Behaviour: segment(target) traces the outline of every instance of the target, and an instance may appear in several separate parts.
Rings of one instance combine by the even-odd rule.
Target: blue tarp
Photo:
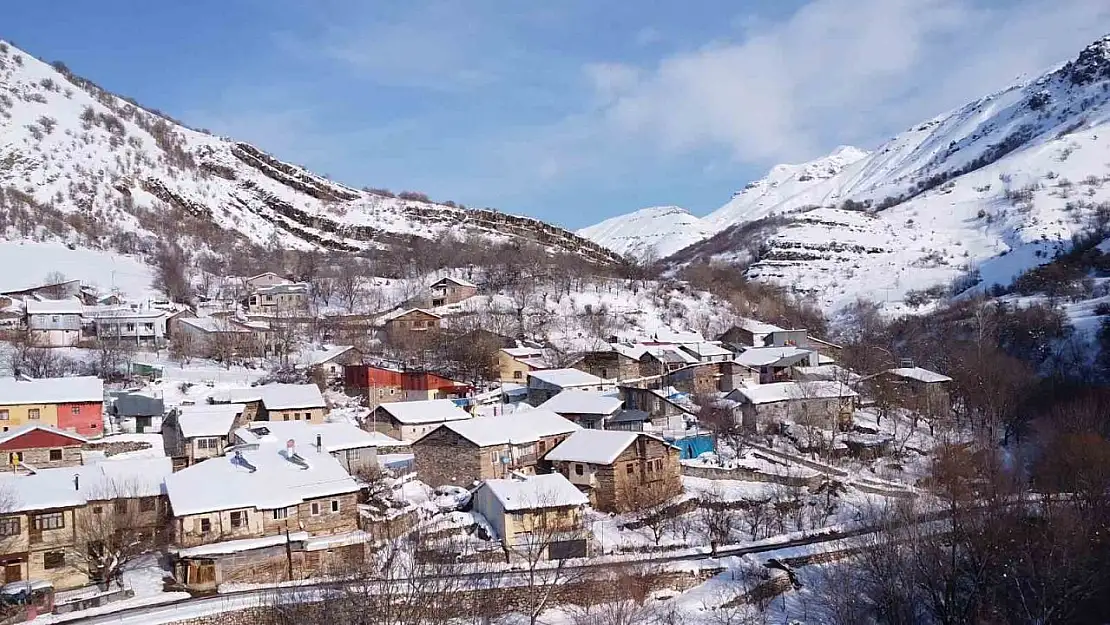
[[[706,452],[711,452],[715,450],[713,437],[708,434],[697,434],[674,439],[667,438],[668,442],[680,449],[680,459],[694,459]]]

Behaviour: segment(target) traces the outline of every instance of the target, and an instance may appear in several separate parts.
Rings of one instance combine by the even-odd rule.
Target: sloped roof
[[[545,437],[569,433],[580,429],[580,426],[549,410],[534,409],[515,411],[511,413],[450,422],[443,426],[481,447],[505,444],[517,444],[533,442]]]
[[[390,321],[414,312],[418,312],[439,319],[443,317],[427,309],[419,308],[410,308],[404,310],[396,311],[384,315],[381,319],[382,323]]]
[[[567,461],[606,465],[610,464],[642,434],[635,432],[587,429],[582,429],[575,432],[549,452],[544,458],[549,461]]]
[[[0,378],[0,405],[45,404],[101,402],[104,396],[103,383],[99,378],[88,376],[78,377],[46,378],[29,380],[10,378]]]
[[[597,392],[586,391],[575,389],[569,389],[558,394],[538,406],[539,409],[548,410],[560,414],[586,414],[609,415],[619,410],[623,402],[619,398]]]
[[[245,444],[264,443],[284,443],[289,440],[293,440],[297,450],[315,448],[317,436],[324,450],[330,453],[347,450],[384,446],[393,446],[406,444],[378,432],[368,432],[350,423],[331,423],[315,424],[303,421],[259,421],[250,423],[234,431],[234,437]]]
[[[163,480],[172,474],[172,460],[165,457],[107,460],[82,466],[40,469],[31,474],[0,473],[0,487],[5,493],[6,512],[16,512],[80,506],[90,501],[102,501],[120,497],[145,497],[158,496],[164,492]]]
[[[536,371],[529,373],[529,379],[534,378],[557,387],[564,388],[578,386],[600,385],[604,381],[599,377],[587,372],[571,368],[563,368],[561,369],[552,369]]]
[[[83,314],[84,310],[84,306],[77,297],[55,300],[42,300],[30,299],[26,300],[26,313],[29,315],[44,314]]]
[[[781,361],[808,356],[813,351],[794,347],[757,347],[746,350],[734,357],[734,361],[747,366],[755,367],[775,364]]]
[[[354,346],[335,346],[330,348],[310,351],[302,354],[300,360],[303,365],[308,366],[316,366],[324,364],[350,351],[354,350]]]
[[[543,357],[544,354],[542,349],[537,349],[525,347],[512,347],[508,348],[501,348],[501,351],[514,358],[520,358]]]
[[[783,331],[784,329],[776,325],[749,318],[742,318],[737,321],[737,327],[738,327],[754,334],[768,334],[774,332]]]
[[[431,285],[435,286],[440,283],[445,282],[453,282],[460,286],[467,287],[478,288],[477,285],[471,282],[464,279],[451,276],[446,276],[441,278]]]
[[[212,317],[181,317],[179,322],[195,328],[207,333],[250,333],[250,330],[235,322],[229,320]]]
[[[896,376],[926,383],[938,383],[951,382],[953,379],[948,376],[926,369],[919,367],[904,367],[900,368],[889,369],[889,373]]]
[[[727,398],[736,401],[744,400],[752,404],[764,404],[807,399],[826,399],[850,397],[858,396],[847,385],[836,382],[823,381],[799,382],[782,382],[738,388],[728,394]]]
[[[260,392],[261,401],[267,410],[285,410],[289,409],[326,407],[326,402],[318,387],[314,384],[268,384],[257,388]]]
[[[179,413],[177,420],[183,436],[187,438],[221,436],[228,436],[237,416],[241,414],[245,408],[245,404],[214,404],[208,405],[182,406],[178,408]]]
[[[682,348],[699,357],[731,356],[732,352],[718,344],[707,342],[702,343],[696,343],[683,345]]]
[[[520,479],[488,479],[479,487],[489,489],[505,511],[512,511],[587,505],[590,499],[561,474],[553,473],[532,476]]]
[[[59,436],[71,439],[74,444],[84,444],[89,440],[74,433],[61,430],[48,425],[34,424],[20,426],[0,434],[0,445],[7,443],[17,438],[33,431],[40,430]]]
[[[460,408],[451,400],[444,399],[440,400],[428,400],[401,402],[392,402],[382,403],[378,407],[386,412],[402,424],[421,424],[453,421],[472,418],[470,414]]]

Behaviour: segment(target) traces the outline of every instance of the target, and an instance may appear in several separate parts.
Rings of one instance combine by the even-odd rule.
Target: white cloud
[[[975,0],[814,0],[784,20],[744,29],[742,40],[716,42],[662,59],[652,68],[597,63],[584,68],[596,95],[604,102],[602,114],[605,125],[623,137],[649,137],[671,153],[686,153],[707,147],[724,147],[741,161],[760,163],[808,158],[842,142],[878,142],[883,133],[892,132],[1006,84],[1017,72],[1038,70],[1053,59],[1066,59],[1110,26],[1110,4],[1102,0],[1022,0],[992,9]]]

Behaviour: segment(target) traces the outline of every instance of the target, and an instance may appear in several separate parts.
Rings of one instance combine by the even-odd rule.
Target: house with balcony
[[[248,314],[252,315],[276,317],[287,316],[301,316],[308,312],[310,297],[310,285],[306,283],[283,283],[258,288],[253,291],[248,298]]]
[[[174,577],[184,586],[194,591],[213,590],[227,582],[253,583],[289,581],[323,575],[343,573],[364,562],[367,535],[359,529],[358,495],[361,486],[330,453],[320,448],[289,446],[283,441],[260,440],[255,443],[237,445],[227,454],[178,471],[164,480],[172,515],[171,528]]]
[[[15,378],[0,378],[0,433],[9,431],[23,425],[32,424],[46,425],[88,437],[97,437],[103,435],[103,383],[98,377],[78,377],[33,379]]]
[[[534,473],[543,455],[581,427],[551,411],[536,409],[525,409],[506,414],[453,421],[442,424],[412,443],[411,447],[415,458],[417,472],[425,483],[435,486],[450,484],[468,487],[480,480],[505,477],[514,472]]]
[[[620,513],[652,507],[680,494],[682,490],[681,477],[680,450],[660,438],[640,432],[593,430],[583,429],[575,432],[546,454],[544,460],[571,482],[587,493],[593,506],[600,511]]]
[[[430,286],[432,308],[459,303],[476,295],[479,289],[476,285],[464,279],[448,276],[438,280]]]
[[[383,326],[386,333],[392,340],[402,341],[421,337],[441,329],[442,316],[427,310],[414,308],[396,312],[386,316],[383,321]]]
[[[96,311],[93,315],[93,322],[96,335],[99,340],[119,344],[124,343],[159,348],[165,343],[168,312],[159,310],[131,310],[129,307]]]

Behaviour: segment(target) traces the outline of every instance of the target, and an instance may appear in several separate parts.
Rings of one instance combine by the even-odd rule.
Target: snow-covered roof
[[[682,348],[699,357],[704,357],[731,356],[732,352],[718,344],[707,342],[701,343],[687,344],[682,346]]]
[[[292,455],[283,444],[264,442],[255,449],[247,448],[239,449],[228,455],[212,458],[177,472],[166,478],[166,489],[175,517],[238,508],[278,509],[297,505],[306,500],[357,492],[360,486],[334,457],[325,451],[318,452],[312,447],[297,449]]]
[[[544,354],[542,349],[537,349],[526,347],[512,347],[508,348],[501,348],[501,351],[514,358],[524,358],[543,357]]]
[[[226,319],[214,317],[181,317],[179,322],[195,328],[207,333],[249,333],[250,330],[236,323]]]
[[[647,353],[649,353],[661,362],[670,363],[695,364],[700,361],[685,350],[677,346],[667,345],[662,346],[652,346],[647,349]]]
[[[288,282],[289,281],[272,271],[268,271],[263,273],[245,278],[246,281],[252,281],[269,276],[272,276]]]
[[[544,458],[549,461],[566,461],[605,465],[610,464],[642,434],[634,432],[608,430],[582,429],[575,432],[549,452]]]
[[[562,368],[537,371],[529,373],[529,379],[533,378],[551,385],[562,388],[581,386],[601,385],[604,381],[599,377],[587,372],[571,368]]]
[[[560,435],[580,430],[580,426],[549,410],[536,409],[515,411],[511,413],[450,422],[443,426],[481,447],[493,445],[530,443],[544,437]]]
[[[953,381],[950,377],[936,372],[919,367],[905,367],[901,368],[894,368],[887,371],[892,375],[925,383],[941,383]]]
[[[569,389],[558,394],[537,407],[561,414],[583,414],[610,415],[620,409],[622,402],[619,398],[597,392],[586,391],[575,389]]]
[[[151,497],[163,494],[163,480],[172,474],[172,461],[165,457],[144,457],[131,459],[107,460],[82,466],[40,469],[28,474],[14,473],[0,473],[0,488],[5,494],[5,512],[16,512],[80,506],[90,501],[103,501],[120,497]]]
[[[315,350],[307,352],[301,354],[300,362],[305,366],[311,367],[321,365],[326,363],[354,349],[354,346],[336,346],[327,349]]]
[[[737,326],[755,335],[763,335],[785,330],[784,328],[754,319],[741,317],[737,322]]]
[[[734,358],[735,361],[746,366],[755,367],[775,364],[782,360],[802,357],[812,353],[811,350],[807,350],[795,347],[757,347],[746,350]]]
[[[421,424],[453,421],[472,418],[470,414],[460,408],[451,400],[443,399],[439,400],[426,400],[402,402],[390,402],[382,403],[378,407],[386,412],[402,424]]]
[[[45,404],[102,402],[104,397],[103,383],[99,378],[88,376],[78,377],[47,378],[28,380],[9,378],[0,378],[0,405]]]
[[[492,479],[486,480],[480,488],[488,488],[505,511],[512,511],[587,505],[589,498],[560,473],[550,473],[522,478]]]
[[[101,320],[152,319],[158,319],[169,315],[168,311],[156,310],[135,310],[128,307],[122,308],[116,307],[106,308],[96,307],[91,310],[86,310],[86,316],[92,316],[94,320],[100,321]]]
[[[48,425],[40,424],[31,424],[17,427],[1,434],[0,435],[0,444],[5,444],[27,433],[38,430],[64,437],[72,439],[74,444],[83,444],[89,441],[86,438],[71,432],[64,431]]]
[[[26,300],[26,311],[28,315],[47,314],[83,314],[84,310],[84,306],[79,299],[74,297],[65,299],[51,300],[42,300],[30,299]]]
[[[236,418],[245,410],[245,404],[213,404],[208,405],[182,406],[178,408],[180,412],[177,419],[182,435],[186,438],[224,436],[228,436]]]
[[[650,348],[642,343],[627,344],[623,343],[613,343],[609,345],[611,350],[621,355],[634,360],[639,360]]]
[[[451,276],[446,276],[436,281],[432,286],[435,286],[443,282],[452,282],[459,286],[477,288],[477,285],[471,282],[464,279]]]
[[[706,340],[700,331],[678,331],[665,328],[659,330],[654,333],[653,338],[659,342],[679,344],[696,343],[700,343]]]
[[[233,540],[207,544],[194,547],[177,550],[176,555],[181,558],[202,557],[237,553],[279,545],[283,545],[287,542],[304,542],[311,536],[307,531],[291,532],[288,536],[284,534],[264,537]]]
[[[257,388],[260,393],[261,403],[269,410],[281,410],[326,407],[326,402],[318,387],[314,384],[268,384]]]
[[[376,432],[368,432],[350,423],[331,423],[315,424],[303,421],[260,421],[250,423],[234,431],[234,437],[244,444],[263,443],[284,443],[289,440],[294,440],[296,449],[314,448],[318,437],[324,450],[331,453],[352,449],[400,445],[404,444],[386,435]]]
[[[305,283],[283,283],[259,288],[254,291],[258,294],[307,294],[309,289],[309,285]]]
[[[430,310],[421,308],[411,308],[397,311],[386,314],[379,319],[382,323],[387,322],[414,312],[419,312],[433,317],[437,319],[441,319],[441,316]]]
[[[807,399],[825,399],[854,397],[858,395],[846,385],[836,382],[823,381],[799,382],[784,382],[765,384],[734,389],[727,397],[732,400],[744,400],[748,403],[755,404],[764,404]]]

